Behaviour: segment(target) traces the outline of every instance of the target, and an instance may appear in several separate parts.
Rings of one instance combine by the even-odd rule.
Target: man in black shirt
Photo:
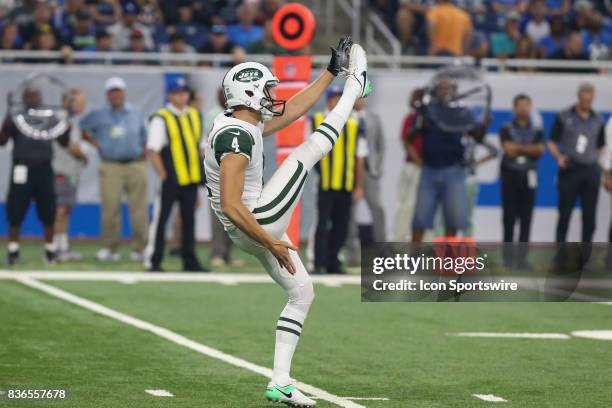
[[[20,228],[31,201],[35,201],[37,209],[37,215],[44,227],[45,249],[44,260],[50,263],[56,263],[56,253],[53,243],[56,204],[54,175],[51,163],[53,152],[52,140],[36,139],[25,135],[15,123],[12,116],[7,115],[0,130],[0,146],[4,146],[9,139],[13,140],[11,177],[6,206],[7,217],[9,225],[7,261],[9,265],[15,264],[19,257],[19,242]],[[26,88],[23,94],[24,111],[36,108],[40,106],[42,98],[40,90],[33,88]],[[69,139],[69,128],[57,139],[60,144],[67,146]]]
[[[504,154],[501,165],[502,202],[503,210],[503,237],[505,243],[512,243],[514,238],[514,229],[517,219],[520,223],[519,243],[529,243],[530,228],[533,210],[535,203],[538,179],[537,170],[537,161],[544,152],[544,137],[543,130],[533,124],[530,117],[531,113],[531,99],[526,94],[519,94],[514,98],[513,107],[514,116],[512,121],[504,124],[501,129],[500,136]],[[527,244],[519,244],[519,254],[514,254],[511,245],[507,244],[504,247],[504,262],[507,267],[511,267],[515,259],[519,268],[530,269],[526,260],[527,252]]]
[[[558,204],[559,214],[556,235],[556,242],[565,242],[571,214],[578,198],[580,197],[583,224],[582,235],[582,242],[591,243],[595,227],[596,209],[601,178],[601,169],[598,162],[599,155],[605,144],[604,123],[602,117],[591,109],[594,96],[594,86],[589,83],[581,83],[578,92],[578,102],[573,106],[560,112],[556,118],[550,136],[548,147],[559,164],[558,182],[559,200]]]

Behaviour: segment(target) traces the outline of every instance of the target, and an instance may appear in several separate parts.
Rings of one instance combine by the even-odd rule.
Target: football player
[[[316,402],[296,389],[289,376],[292,358],[307,314],[314,297],[313,284],[294,246],[285,234],[294,208],[300,197],[309,170],[331,150],[352,110],[356,99],[370,95],[371,87],[367,77],[367,64],[365,52],[360,45],[352,43],[349,37],[343,37],[334,49],[327,69],[312,83],[287,101],[275,99],[274,89],[280,81],[262,64],[251,62],[236,65],[226,73],[222,84],[228,110],[218,115],[214,121],[205,149],[205,168],[208,192],[213,210],[223,224],[236,246],[257,258],[276,283],[286,291],[289,300],[278,318],[276,336],[273,375],[265,393],[267,400],[285,403],[292,406],[314,406]],[[263,137],[285,127],[305,113],[320,97],[336,76],[346,76],[342,98],[324,121],[282,164],[267,183],[263,186]]]

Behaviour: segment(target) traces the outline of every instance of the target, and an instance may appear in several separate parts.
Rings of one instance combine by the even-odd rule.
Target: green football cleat
[[[307,397],[291,384],[282,387],[271,383],[267,387],[265,394],[268,401],[275,402],[281,402],[293,407],[311,407],[316,405],[317,402]]]

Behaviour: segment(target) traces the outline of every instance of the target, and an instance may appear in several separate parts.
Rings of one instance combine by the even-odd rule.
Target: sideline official
[[[558,182],[558,205],[559,217],[556,232],[556,242],[565,242],[572,212],[578,198],[580,198],[582,213],[582,242],[592,242],[595,226],[595,220],[597,203],[601,177],[601,169],[598,162],[600,151],[605,146],[604,123],[602,117],[593,110],[594,88],[591,83],[585,82],[579,86],[576,104],[558,114],[551,131],[548,146],[559,165]]]
[[[535,204],[538,180],[537,169],[537,163],[544,151],[544,137],[543,130],[532,123],[531,118],[532,105],[530,97],[525,94],[520,94],[514,97],[513,106],[513,120],[502,125],[500,132],[500,137],[504,154],[501,165],[502,202],[503,212],[503,238],[505,243],[512,243],[514,239],[514,230],[517,219],[520,225],[519,242],[524,243],[529,242],[532,215]],[[504,246],[504,262],[507,267],[511,267],[515,260],[519,267],[527,268],[526,255],[527,257],[527,245],[519,245],[519,254],[514,254],[509,247]]]
[[[195,255],[195,214],[198,196],[198,190],[203,178],[202,162],[199,147],[202,130],[201,114],[194,108],[189,106],[189,88],[184,78],[177,78],[168,85],[167,92],[169,103],[157,112],[150,121],[147,145],[148,156],[161,182],[161,190],[155,202],[152,221],[150,225],[148,246],[145,255],[145,266],[150,271],[162,271],[161,264],[164,253],[166,224],[174,203],[178,200],[182,222],[181,253],[184,271],[205,271]]]

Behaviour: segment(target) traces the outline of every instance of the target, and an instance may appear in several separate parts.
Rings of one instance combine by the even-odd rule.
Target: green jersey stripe
[[[337,137],[339,137],[339,132],[333,127],[327,123],[326,122],[322,122],[320,125],[320,127],[322,126],[327,128],[331,130],[336,136]]]
[[[298,331],[288,328],[281,326],[277,326],[277,330],[283,331],[295,334],[295,336],[296,334],[299,338],[300,334]]]
[[[261,207],[255,208],[253,211],[254,214],[260,213],[268,211],[272,209],[280,203],[287,195],[298,179],[302,173],[304,166],[299,160],[298,162],[298,166],[296,170],[285,187],[283,189],[272,201],[265,205]]]
[[[318,128],[314,131],[323,135],[328,139],[332,146],[335,144],[333,138],[330,136],[324,131],[319,128]]]
[[[299,322],[295,320],[288,318],[283,317],[279,317],[279,320],[291,323],[296,325],[302,328],[302,324]]]
[[[261,225],[266,225],[274,222],[284,215],[286,211],[290,208],[293,203],[297,198],[306,180],[307,172],[306,172],[303,177],[298,187],[291,198],[286,204],[285,206],[280,209],[277,213],[269,217],[256,220]]]

